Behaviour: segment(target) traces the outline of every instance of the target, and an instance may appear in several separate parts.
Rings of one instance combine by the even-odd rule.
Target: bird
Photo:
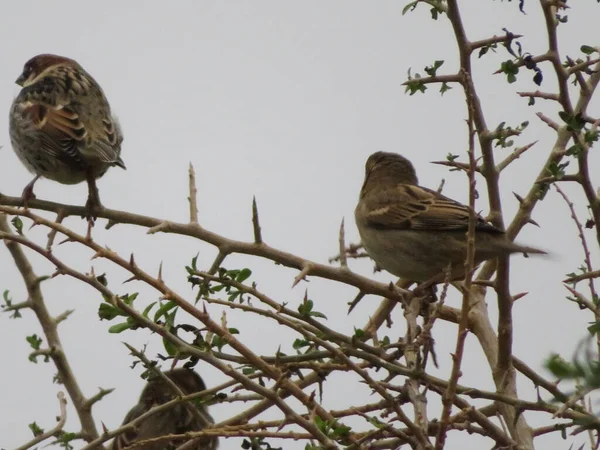
[[[413,164],[403,155],[379,151],[370,155],[365,164],[365,176],[355,211],[355,221],[365,250],[379,267],[403,279],[415,282],[444,282],[446,269],[450,265],[450,282],[464,278],[465,272],[464,265],[467,252],[467,233],[471,208],[466,205],[447,197],[436,191],[420,186]],[[504,232],[487,221],[480,214],[475,214],[475,230],[474,257],[476,267],[483,261],[515,253],[534,254],[546,254],[543,250],[517,244],[509,240]]]
[[[33,192],[34,183],[41,177],[69,185],[88,181],[89,193],[86,208],[90,216],[94,216],[93,212],[102,206],[95,180],[103,176],[111,166],[116,166],[127,169],[121,157],[122,132],[118,121],[112,113],[107,98],[97,81],[73,59],[53,54],[40,54],[28,60],[16,82],[22,88],[12,103],[9,116],[10,139],[13,149],[22,163],[36,177],[23,189],[22,198],[24,205],[35,196]]]
[[[112,450],[120,450],[138,442],[171,434],[182,434],[187,432],[200,431],[214,422],[205,405],[195,404],[191,402],[179,403],[169,409],[158,412],[143,420],[135,426],[134,430],[127,431],[117,436],[112,443]],[[124,425],[137,418],[155,406],[161,405],[175,399],[178,395],[170,385],[159,375],[147,382],[139,398],[138,402],[128,413],[123,421]],[[171,371],[163,372],[186,396],[198,392],[204,391],[206,387],[202,379],[195,371],[185,368],[178,368]],[[172,450],[190,441],[185,439],[180,439],[175,441],[162,441],[134,447],[139,450]],[[206,437],[201,439],[189,450],[213,450],[218,448],[218,437]]]

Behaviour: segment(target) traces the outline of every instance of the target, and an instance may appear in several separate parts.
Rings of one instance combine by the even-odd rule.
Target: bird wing
[[[391,188],[387,188],[376,191],[367,196],[363,200],[366,223],[371,227],[383,229],[406,229],[431,231],[468,230],[469,207],[429,189],[414,185],[401,184]],[[476,230],[502,233],[501,231],[489,223],[481,215],[476,214]]]
[[[33,124],[41,132],[39,136],[44,150],[53,157],[66,163],[85,167],[85,163],[80,152],[80,148],[84,145],[87,134],[86,130],[79,117],[73,110],[65,106],[53,106],[34,100],[27,100],[23,105],[23,113]]]
[[[82,117],[82,105],[74,101],[58,87],[51,77],[47,77],[32,85],[23,88],[17,100],[22,103],[24,112],[36,127],[43,132],[40,133],[44,149],[53,156],[69,164],[75,164],[85,168],[88,164],[96,161],[124,166],[119,154],[122,138],[118,122],[107,114],[97,115],[86,114]],[[102,96],[98,101],[107,102]]]
[[[111,450],[120,450],[134,444],[138,436],[138,432],[137,428],[133,428],[126,431],[115,437],[111,446]],[[142,403],[138,403],[130,410],[123,421],[123,425],[128,423],[134,420],[143,414],[148,411],[147,410]]]
[[[89,160],[98,160],[104,163],[114,164],[124,168],[126,167],[120,157],[120,146],[123,139],[118,122],[113,118],[109,116],[104,116],[88,126],[90,138],[87,146],[82,148],[81,151],[84,157]]]

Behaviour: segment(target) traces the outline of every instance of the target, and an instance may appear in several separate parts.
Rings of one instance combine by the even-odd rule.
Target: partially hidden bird
[[[122,132],[117,120],[113,115],[106,96],[97,81],[74,60],[66,57],[50,54],[40,54],[26,62],[16,82],[22,89],[12,103],[9,122],[11,144],[19,159],[35,177],[23,190],[22,198],[25,204],[34,197],[33,188],[36,181],[41,177],[69,185],[87,181],[89,189],[87,208],[88,214],[93,217],[94,210],[101,207],[96,180],[104,175],[111,166],[126,167],[121,157]]]
[[[112,450],[120,450],[140,442],[170,435],[180,435],[188,432],[201,431],[214,422],[205,405],[196,402],[179,403],[169,409],[158,412],[144,419],[131,430],[126,431],[115,438],[112,445]],[[168,402],[178,397],[174,389],[161,377],[157,376],[148,381],[141,394],[137,404],[129,411],[122,424],[131,422],[147,412],[154,407]],[[163,373],[186,395],[204,391],[206,387],[202,379],[195,371],[185,368],[179,368]],[[164,439],[134,447],[139,450],[170,450],[175,449],[194,438]],[[201,437],[189,450],[213,450],[218,448],[219,442],[217,437]]]
[[[365,176],[355,213],[355,220],[364,248],[378,266],[403,279],[418,282],[441,282],[445,280],[446,268],[450,265],[450,281],[465,277],[464,265],[467,253],[467,236],[470,208],[435,191],[418,185],[418,179],[413,164],[406,158],[396,153],[376,152],[367,159],[365,167]],[[483,261],[515,253],[534,254],[546,254],[542,250],[517,244],[509,240],[504,232],[476,213],[475,226],[474,258],[476,266]]]

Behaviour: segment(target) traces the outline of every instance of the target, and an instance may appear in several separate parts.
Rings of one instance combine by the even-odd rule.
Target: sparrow
[[[50,54],[40,54],[26,62],[16,84],[23,87],[11,105],[9,124],[12,147],[20,160],[35,177],[25,188],[22,195],[24,203],[35,197],[33,190],[35,182],[41,177],[69,185],[87,181],[89,188],[87,208],[90,213],[101,205],[95,180],[103,176],[111,166],[126,168],[120,155],[123,138],[119,124],[111,112],[110,106],[102,89],[95,79],[74,60],[66,57]]]
[[[376,152],[367,159],[365,167],[365,177],[355,211],[355,221],[365,249],[378,266],[403,279],[418,282],[444,282],[446,267],[451,266],[450,279],[457,280],[464,277],[467,246],[467,236],[470,208],[435,191],[418,185],[418,178],[411,162],[400,154],[381,152]],[[516,244],[508,239],[504,232],[476,213],[475,218],[475,266],[487,260],[515,253],[546,254],[541,250]]]
[[[123,433],[116,437],[112,444],[112,450],[120,450],[141,441],[171,434],[182,434],[188,432],[203,430],[207,424],[215,423],[212,417],[208,414],[206,406],[194,404],[192,401],[178,404],[173,407],[150,416],[137,425],[135,429]],[[144,388],[137,403],[128,413],[123,421],[123,425],[135,419],[148,411],[155,406],[163,404],[178,397],[177,393],[161,378],[157,376],[149,381]],[[176,384],[185,395],[191,394],[205,390],[206,387],[201,377],[191,369],[179,368],[163,373]],[[150,444],[134,447],[139,450],[173,450],[190,440],[180,439],[175,442],[162,441],[154,444]],[[213,450],[218,448],[218,437],[201,438],[191,450]]]

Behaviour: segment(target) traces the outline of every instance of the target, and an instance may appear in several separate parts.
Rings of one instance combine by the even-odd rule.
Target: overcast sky
[[[467,139],[463,94],[457,87],[441,97],[434,86],[425,95],[405,96],[402,84],[410,67],[413,73],[436,60],[446,60],[439,73],[453,73],[457,67],[457,52],[448,22],[432,21],[427,7],[402,17],[403,1],[219,2],[215,1],[143,2],[105,0],[101,6],[74,1],[40,2],[22,0],[5,4],[0,19],[0,41],[4,43],[0,77],[0,103],[7,112],[19,88],[14,82],[28,59],[38,53],[56,53],[76,59],[100,82],[124,130],[123,158],[129,170],[111,169],[99,184],[102,201],[108,207],[179,221],[188,220],[187,169],[190,161],[197,169],[201,224],[227,237],[251,240],[251,196],[257,197],[265,241],[276,247],[322,263],[336,253],[339,222],[345,217],[348,241],[358,241],[353,214],[367,156],[378,150],[400,152],[414,162],[422,185],[434,188],[445,178],[444,193],[466,203],[468,187],[465,176],[428,163],[452,153],[464,155]],[[566,291],[559,282],[583,261],[575,229],[564,204],[553,190],[533,215],[542,228],[527,227],[517,241],[551,250],[554,259],[512,258],[512,293],[530,292],[515,305],[515,354],[538,370],[551,351],[570,356],[591,316],[565,300]],[[141,347],[146,343],[151,357],[161,350],[160,340],[144,331],[108,335],[109,324],[97,320],[98,293],[63,276],[43,284],[45,298],[54,315],[71,308],[77,311],[59,327],[65,350],[87,397],[100,387],[117,389],[94,408],[97,426],[116,427],[137,398],[143,384],[122,341]],[[0,396],[0,447],[10,449],[32,438],[27,424],[33,421],[50,429],[58,412],[53,364],[30,364],[25,336],[41,332],[32,312],[18,321],[1,316],[0,337],[5,346]],[[553,144],[553,131],[540,124],[533,113],[544,111],[556,118],[555,107],[538,102],[533,108],[513,93],[518,90],[534,90],[530,73],[522,73],[516,84],[508,86],[501,75],[490,76],[508,56],[502,50],[477,62],[475,77],[490,129],[503,120],[514,126],[528,119],[531,125],[518,142],[519,146],[537,140],[538,144],[503,175],[501,187],[507,223],[518,207],[512,191],[525,195]],[[290,290],[295,272],[252,258],[227,259],[226,268],[251,267],[261,289],[278,300],[297,307],[307,288],[318,309],[329,317],[328,325],[347,333],[363,325],[380,301],[368,296],[349,317],[345,306],[356,291],[317,279]],[[144,269],[155,272],[163,260],[165,281],[191,300],[184,267],[198,251],[202,268],[214,259],[214,248],[187,238],[146,234],[144,229],[121,225],[104,232],[102,219],[94,230],[95,239],[126,256],[133,252]],[[539,4],[525,1],[527,16],[518,12],[518,2],[462,1],[465,23],[470,40],[503,34],[502,27],[526,35],[523,49],[534,54],[545,50],[547,43]],[[596,1],[577,2],[560,34],[563,49],[578,57],[580,44],[598,45]],[[112,289],[119,293],[141,291],[140,306],[156,300],[156,293],[136,284],[120,285],[129,276],[70,243],[55,249],[56,254],[82,270],[108,271]],[[0,131],[0,193],[17,196],[31,178],[10,148],[7,120]],[[273,354],[289,334],[279,337],[276,327],[258,327],[246,315],[230,315],[230,325],[240,329],[244,343],[264,354]],[[490,373],[474,338],[468,338],[463,383],[493,390]],[[86,200],[86,185],[62,186],[44,179],[35,186],[38,198],[81,205]],[[14,301],[25,301],[25,290],[7,251],[0,247],[0,290],[9,289]],[[456,334],[455,326],[441,324],[434,332],[444,374],[448,372]],[[349,406],[347,392],[369,392],[350,383],[340,383],[325,390],[324,403],[329,409]],[[202,363],[197,367],[209,387],[224,381],[223,375]],[[483,442],[472,436],[460,444],[456,433],[449,435],[454,448],[478,448]],[[569,446],[554,435],[539,440],[539,448],[557,449]],[[223,404],[211,410],[218,421],[238,412],[238,408]],[[53,273],[51,266],[36,255],[31,256],[39,275]],[[399,310],[389,337],[403,336],[405,327]],[[350,267],[368,276],[373,272],[371,263],[352,261]],[[550,68],[545,65],[543,90],[555,90]],[[43,244],[47,231],[36,228],[26,233]],[[478,210],[489,211],[484,190],[480,184]],[[520,380],[520,391],[535,400],[531,383]],[[84,233],[85,222],[71,217],[65,223]],[[79,426],[73,410],[69,409],[68,430],[77,431]],[[221,449],[239,448],[239,440],[221,441]],[[303,449],[305,444],[285,442],[284,449]],[[446,302],[457,307],[461,299],[454,293]],[[597,99],[590,109],[591,116],[600,116]],[[487,300],[495,320],[495,300],[491,294]],[[392,280],[388,273],[373,275],[380,280]],[[580,196],[577,211],[587,217]],[[591,241],[594,259],[599,256],[595,241]],[[210,308],[215,318],[221,317],[219,308]],[[586,436],[574,438],[577,449]],[[510,150],[497,150],[499,160]],[[530,419],[533,426],[546,422]]]

